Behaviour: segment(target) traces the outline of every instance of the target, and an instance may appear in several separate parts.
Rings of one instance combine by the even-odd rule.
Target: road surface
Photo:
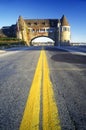
[[[29,48],[25,47],[27,48],[9,50],[3,54],[0,54],[0,130],[62,130],[86,130],[86,56],[84,55],[68,52],[64,50],[53,47],[31,47]]]

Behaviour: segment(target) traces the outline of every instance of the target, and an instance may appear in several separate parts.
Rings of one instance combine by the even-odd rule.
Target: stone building
[[[16,30],[17,32],[16,27],[17,27],[16,24],[15,25],[7,26],[2,27],[0,30],[0,37],[16,37]]]
[[[42,37],[43,36],[48,37],[55,41],[55,45],[69,45],[70,43],[70,26],[65,16],[63,15],[61,19],[24,19],[20,16],[19,16],[17,24],[17,38],[21,39],[25,41],[26,41],[27,45],[30,45],[32,40],[38,37]]]
[[[15,37],[24,41],[25,41],[28,46],[30,46],[32,42],[32,40],[38,37],[46,37],[50,38],[54,41],[55,45],[69,45],[70,43],[70,34],[71,36],[70,30],[70,26],[65,16],[63,15],[61,19],[23,19],[20,15],[16,24],[8,27],[2,27],[2,29],[0,31],[1,32],[0,35],[2,35],[2,34],[8,37]]]

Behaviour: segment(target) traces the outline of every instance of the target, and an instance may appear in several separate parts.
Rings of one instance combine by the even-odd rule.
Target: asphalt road
[[[48,47],[43,48],[39,47],[33,47],[31,48],[26,48],[18,50],[15,49],[11,51],[9,49],[5,54],[1,54],[0,57],[0,130],[19,130],[19,129],[25,108],[26,103],[34,75],[35,71],[37,65],[41,50],[44,49],[46,53],[48,63],[50,72],[50,78],[53,85],[54,94],[56,103],[58,109],[61,128],[63,130],[86,130],[86,56],[84,55],[79,54],[75,54],[62,50],[54,48]],[[41,108],[40,112],[41,114],[41,118],[42,118],[42,109],[43,111],[42,104],[42,100],[41,102]],[[42,119],[41,119],[40,124],[40,130],[42,130]],[[42,93],[41,96],[43,96]]]

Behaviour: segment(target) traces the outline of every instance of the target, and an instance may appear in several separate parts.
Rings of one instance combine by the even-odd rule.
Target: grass
[[[25,45],[26,43],[23,41],[16,38],[10,38],[6,37],[4,38],[0,38],[0,48],[7,48],[15,46]]]

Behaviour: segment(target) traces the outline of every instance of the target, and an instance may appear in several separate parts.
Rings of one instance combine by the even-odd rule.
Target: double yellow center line
[[[25,108],[23,116],[21,123],[20,128],[19,130],[39,130],[40,128],[39,129],[40,119],[40,110],[41,90],[42,88],[42,97],[43,95],[42,100],[43,100],[42,102],[43,106],[41,107],[43,107],[42,118],[42,126],[41,126],[43,130],[61,130],[59,117],[58,115],[58,111],[54,96],[54,94],[51,81],[50,80],[49,68],[48,65],[46,55],[44,50],[42,50],[39,58],[35,73],[34,77],[30,91]]]

